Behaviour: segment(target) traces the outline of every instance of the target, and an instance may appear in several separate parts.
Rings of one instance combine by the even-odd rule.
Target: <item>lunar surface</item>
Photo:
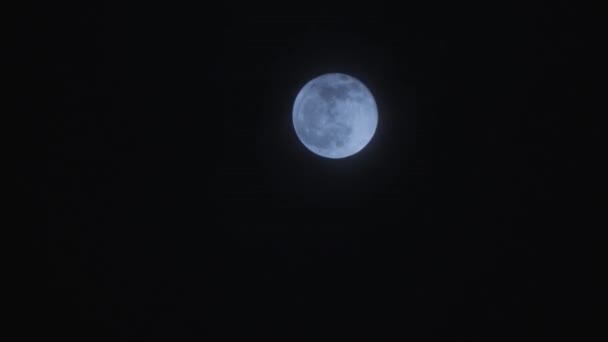
[[[309,150],[322,157],[338,159],[348,157],[361,151],[371,140],[376,130],[378,119],[377,106],[372,94],[366,86],[358,80],[348,75],[336,73],[322,75],[311,80],[301,89],[296,98],[293,108],[293,124],[298,138]]]

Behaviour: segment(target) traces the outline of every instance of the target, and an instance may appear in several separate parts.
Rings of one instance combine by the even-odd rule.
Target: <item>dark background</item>
[[[27,334],[83,340],[163,341],[273,339],[284,341],[330,339],[335,340],[496,341],[551,340],[565,336],[587,341],[598,300],[592,293],[597,224],[593,216],[601,156],[591,148],[599,143],[599,126],[593,123],[597,79],[591,34],[600,26],[589,10],[563,0],[522,6],[465,5],[460,2],[408,2],[392,7],[378,3],[333,5],[328,3],[187,5],[153,2],[139,3],[32,4],[16,14],[13,65],[22,76],[14,84],[19,110],[26,123],[27,152],[19,154],[18,182],[28,209],[24,220],[35,228],[23,255],[22,314]],[[375,137],[363,151],[344,160],[317,157],[300,144],[291,126],[291,107],[299,89],[309,80],[325,72],[345,72],[363,81],[376,97],[380,121]]]

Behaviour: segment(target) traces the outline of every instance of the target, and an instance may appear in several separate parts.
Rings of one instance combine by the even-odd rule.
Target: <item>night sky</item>
[[[84,341],[268,341],[364,340],[369,341],[550,341],[563,337],[585,342],[597,303],[592,295],[597,224],[590,212],[600,208],[596,181],[602,157],[590,147],[599,143],[599,125],[593,124],[596,76],[590,35],[599,23],[568,1],[502,7],[419,1],[390,6],[374,1],[365,5],[317,3],[269,4],[178,4],[154,2],[57,5],[53,2],[31,6],[18,13],[16,53],[10,55],[22,79],[14,83],[20,112],[26,121],[27,152],[20,154],[17,182],[29,207],[22,221],[35,227],[23,256],[23,317],[29,327],[23,334]],[[359,153],[344,159],[327,159],[314,155],[299,142],[291,122],[293,101],[303,85],[316,76],[333,71],[348,74],[361,80],[375,96],[380,118],[374,139]]]

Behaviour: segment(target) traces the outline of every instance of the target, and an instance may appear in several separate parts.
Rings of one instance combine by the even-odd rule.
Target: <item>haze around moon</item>
[[[292,118],[296,134],[301,142],[312,152],[323,157],[335,159],[344,158],[358,153],[370,142],[376,131],[378,120],[377,106],[373,96],[367,87],[357,79],[348,75],[339,73],[329,73],[317,77],[305,84],[296,97],[293,108]]]

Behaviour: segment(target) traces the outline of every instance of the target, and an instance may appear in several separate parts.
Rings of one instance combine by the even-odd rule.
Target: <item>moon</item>
[[[298,94],[294,103],[292,116],[294,128],[297,136],[304,146],[317,155],[328,158],[337,159],[348,157],[359,152],[370,142],[376,131],[378,120],[378,113],[375,100],[369,89],[357,79],[348,75],[339,73],[330,73],[316,77],[305,84]]]

